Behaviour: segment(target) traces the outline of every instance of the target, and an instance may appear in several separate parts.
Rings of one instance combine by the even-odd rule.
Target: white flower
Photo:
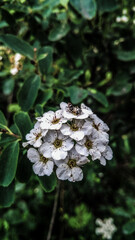
[[[81,181],[83,178],[83,173],[81,168],[79,167],[89,162],[88,158],[87,158],[83,156],[80,157],[80,153],[79,155],[75,150],[76,149],[72,149],[68,154],[68,157],[67,155],[66,159],[59,161],[55,161],[55,162],[58,167],[56,170],[56,174],[58,178],[58,179],[63,180],[68,180],[72,182],[79,181]]]
[[[10,72],[12,75],[16,75],[18,71],[17,67],[15,67],[11,69]]]
[[[133,5],[132,10],[135,11],[135,6],[134,7]]]
[[[100,235],[101,234],[104,239],[112,239],[112,236],[117,229],[115,225],[113,223],[113,219],[111,218],[107,218],[109,219],[100,220],[102,219],[96,219],[96,224],[100,226],[98,227],[97,227],[95,232],[96,232],[97,235]]]
[[[63,123],[67,122],[67,119],[64,118],[62,114],[62,110],[57,110],[56,112],[50,111],[49,111],[42,116],[44,117],[40,117],[36,119],[40,122],[40,127],[43,129],[58,130],[60,129]]]
[[[67,155],[67,152],[73,147],[74,143],[71,138],[67,138],[69,137],[67,136],[62,135],[59,131],[49,131],[47,135],[44,140],[45,142],[41,147],[42,150],[44,154],[43,155],[48,158],[48,157],[52,157],[54,160],[58,160],[65,159]]]
[[[42,130],[40,127],[40,125],[38,121],[34,126],[34,129],[31,130],[30,133],[26,135],[26,140],[28,140],[28,141],[23,143],[23,145],[22,143],[23,147],[25,147],[30,144],[31,145],[33,145],[35,147],[40,147],[42,143],[42,137],[44,137],[48,131],[49,130]]]
[[[88,114],[89,116],[93,114],[92,110],[83,103],[82,102],[81,107],[82,112]]]
[[[107,146],[104,152],[103,151],[100,159],[99,159],[101,164],[105,166],[106,164],[106,159],[109,160],[111,160],[113,156],[113,153],[111,148],[109,147],[111,146]]]
[[[15,65],[18,65],[19,60],[22,58],[22,55],[18,53],[16,53],[14,57]]]
[[[89,156],[90,155],[92,159],[93,160],[100,159],[101,157],[101,153],[105,151],[106,145],[98,139],[93,138],[93,135],[92,134],[88,136],[85,136],[83,140],[77,142],[75,146],[76,151],[81,155],[85,156]]]
[[[36,149],[32,148],[30,148],[27,153],[27,156],[29,160],[33,163],[34,163],[33,168],[34,173],[39,176],[43,176],[45,175],[50,176],[53,171],[54,163],[52,159],[51,158],[49,159],[44,157],[41,148],[38,149],[38,152]]]
[[[70,103],[68,104],[64,102],[63,101],[60,105],[61,108],[63,112],[63,116],[68,119],[86,119],[89,115],[89,113],[78,107],[75,107],[71,104]]]
[[[89,135],[92,131],[92,125],[89,124],[91,123],[86,122],[83,120],[76,120],[76,119],[71,122],[67,124],[63,124],[63,125],[60,130],[64,136],[65,135],[70,136],[71,138],[77,141],[79,141],[83,139],[85,135]]]

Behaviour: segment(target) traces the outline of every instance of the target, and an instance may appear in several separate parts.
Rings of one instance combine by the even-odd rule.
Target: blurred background
[[[127,240],[135,240],[135,181],[134,177],[135,171],[135,70],[135,1],[116,0],[18,0],[0,0],[0,108],[5,115],[9,126],[15,129],[13,123],[14,114],[22,110],[28,112],[31,119],[34,123],[35,118],[42,115],[45,111],[58,109],[60,102],[65,101],[77,105],[83,102],[93,110],[110,128],[110,145],[113,150],[114,156],[112,161],[108,161],[105,167],[100,165],[99,161],[92,162],[83,168],[84,176],[83,181],[76,183],[72,183],[65,181],[60,183],[59,190],[57,187],[50,193],[45,192],[36,177],[28,166],[27,159],[24,165],[19,161],[15,181],[15,191],[11,201],[3,204],[0,199],[0,240],[26,240],[47,239],[54,203],[57,203],[56,212],[51,236],[51,240],[99,240],[104,239]],[[25,98],[24,81],[30,78],[34,72],[42,79],[37,89],[36,96],[31,105],[24,104]],[[29,80],[26,85],[29,90],[33,82]],[[1,137],[0,143],[2,149],[5,143]],[[35,53],[30,53],[33,48]],[[18,42],[20,38],[22,42]]]

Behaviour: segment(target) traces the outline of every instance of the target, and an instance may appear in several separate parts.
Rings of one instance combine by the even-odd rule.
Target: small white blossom
[[[133,5],[132,10],[135,11],[135,6],[134,7]]]
[[[79,181],[81,181],[83,178],[83,173],[81,168],[79,167],[89,162],[89,159],[83,156],[80,159],[80,154],[79,154],[74,150],[76,149],[72,149],[69,153],[66,159],[59,161],[55,161],[55,162],[58,167],[56,171],[56,176],[57,174],[58,179],[63,180],[68,180],[72,182]]]
[[[60,105],[61,108],[63,112],[63,116],[68,119],[86,119],[89,115],[89,113],[84,111],[80,108],[79,107],[75,107],[71,104],[68,104],[64,102],[63,101]]]
[[[45,175],[50,176],[53,171],[54,163],[52,159],[51,158],[49,159],[43,156],[43,153],[41,148],[38,149],[38,152],[36,149],[32,148],[30,148],[27,153],[27,156],[29,160],[33,163],[34,163],[33,167],[33,171],[34,171],[36,175],[40,176],[44,176]]]
[[[41,130],[40,125],[38,122],[34,125],[34,129],[31,130],[29,134],[26,135],[26,140],[28,141],[23,143],[23,147],[25,147],[30,144],[31,145],[33,145],[35,147],[40,147],[42,143],[42,139],[46,134],[48,131],[49,130]]]
[[[87,135],[91,134],[92,130],[92,125],[88,124],[88,122],[86,122],[83,120],[76,120],[76,119],[71,122],[67,124],[63,124],[63,125],[60,130],[64,136],[65,135],[70,136],[71,138],[77,141],[79,141],[83,139],[85,135]]]
[[[18,65],[19,60],[22,58],[22,55],[18,53],[16,53],[14,57],[15,65]]]
[[[11,69],[10,72],[12,75],[16,75],[18,71],[17,67],[15,67]]]
[[[113,219],[111,218],[107,218],[109,219],[100,220],[102,219],[96,219],[96,224],[100,226],[98,227],[97,227],[95,231],[97,235],[102,235],[103,239],[112,239],[112,237],[114,233],[117,229],[113,222]]]
[[[44,156],[48,158],[48,157],[52,157],[54,160],[58,160],[65,159],[67,155],[67,152],[73,148],[74,143],[70,137],[62,135],[59,131],[49,131],[47,135],[44,140],[46,142],[42,144],[41,148],[44,153]]]
[[[101,158],[99,159],[101,164],[105,166],[106,164],[106,159],[109,160],[111,160],[113,156],[113,153],[111,148],[109,147],[111,146],[106,146],[105,150],[106,151],[102,152]]]
[[[62,114],[62,110],[57,110],[56,112],[50,111],[49,111],[42,116],[44,117],[40,117],[36,119],[40,122],[40,127],[43,129],[58,130],[60,129],[63,123],[67,122],[67,119],[64,118]]]
[[[77,142],[75,146],[76,151],[81,155],[85,156],[89,156],[90,155],[92,159],[93,160],[100,159],[101,157],[101,153],[105,151],[106,147],[106,145],[104,143],[97,139],[93,138],[93,135],[92,134],[88,136],[85,136],[83,140]]]

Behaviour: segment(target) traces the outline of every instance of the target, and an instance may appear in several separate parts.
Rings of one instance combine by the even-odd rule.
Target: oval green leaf
[[[34,52],[32,47],[25,41],[11,34],[2,34],[4,35],[0,35],[0,42],[1,42],[6,46],[10,48],[16,52],[21,54],[29,58],[29,59],[33,59],[34,57]]]
[[[129,235],[133,233],[134,231],[135,233],[135,220],[131,220],[125,224],[122,229],[123,229],[123,233],[126,235]]]
[[[19,145],[18,141],[16,141],[14,142],[9,144],[3,151],[0,157],[0,185],[6,187],[4,186],[8,186],[11,183],[15,176],[16,172],[18,159],[19,151]]]
[[[70,0],[70,3],[77,12],[81,14],[84,18],[90,20],[94,17],[95,17],[97,8],[96,1],[94,0]]]
[[[19,106],[20,104],[22,110],[24,111],[28,111],[33,105],[36,99],[40,85],[40,77],[37,75],[32,75],[30,78],[26,79],[26,80],[23,85],[18,94],[18,98]]]
[[[0,123],[3,125],[7,125],[7,121],[2,111],[0,109]]]
[[[86,97],[87,99],[87,97],[89,93],[88,91],[82,88],[80,88],[76,86],[72,86],[68,88],[69,97],[70,97],[72,103],[75,104],[81,103]]]
[[[52,58],[53,48],[49,46],[45,46],[47,47],[43,47],[39,49],[37,57],[39,60],[39,67],[42,74],[48,74],[50,72],[52,65]]]
[[[21,134],[23,142],[25,139],[25,137],[28,132],[29,134],[29,132],[32,128],[32,126],[33,128],[32,123],[28,114],[29,113],[23,112],[22,111],[20,112],[15,114],[14,119],[14,121],[18,128]]]
[[[0,207],[9,207],[13,204],[15,196],[15,185],[13,181],[8,187],[0,187]]]
[[[51,192],[55,189],[57,181],[56,182],[56,177],[54,173],[52,173],[51,176],[48,176],[38,177],[38,179],[41,185],[45,192]]]

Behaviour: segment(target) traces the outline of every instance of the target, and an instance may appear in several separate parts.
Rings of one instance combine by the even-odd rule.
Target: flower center
[[[59,123],[60,119],[55,117],[54,118],[52,122],[52,124],[56,124]]]
[[[36,136],[36,140],[37,140],[41,137],[41,133],[38,133]]]
[[[91,149],[93,144],[91,140],[87,140],[85,143],[85,145],[87,149]]]
[[[73,131],[78,131],[79,127],[74,123],[70,125],[70,129]]]
[[[42,155],[40,155],[40,161],[44,163],[45,165],[47,163],[48,159],[49,158],[46,158]]]
[[[69,159],[68,163],[67,163],[70,168],[76,167],[76,160],[74,159]]]
[[[58,139],[56,139],[53,144],[55,147],[56,148],[60,148],[62,145],[62,140]]]
[[[93,121],[93,126],[98,132],[99,128],[99,125],[96,125]]]

